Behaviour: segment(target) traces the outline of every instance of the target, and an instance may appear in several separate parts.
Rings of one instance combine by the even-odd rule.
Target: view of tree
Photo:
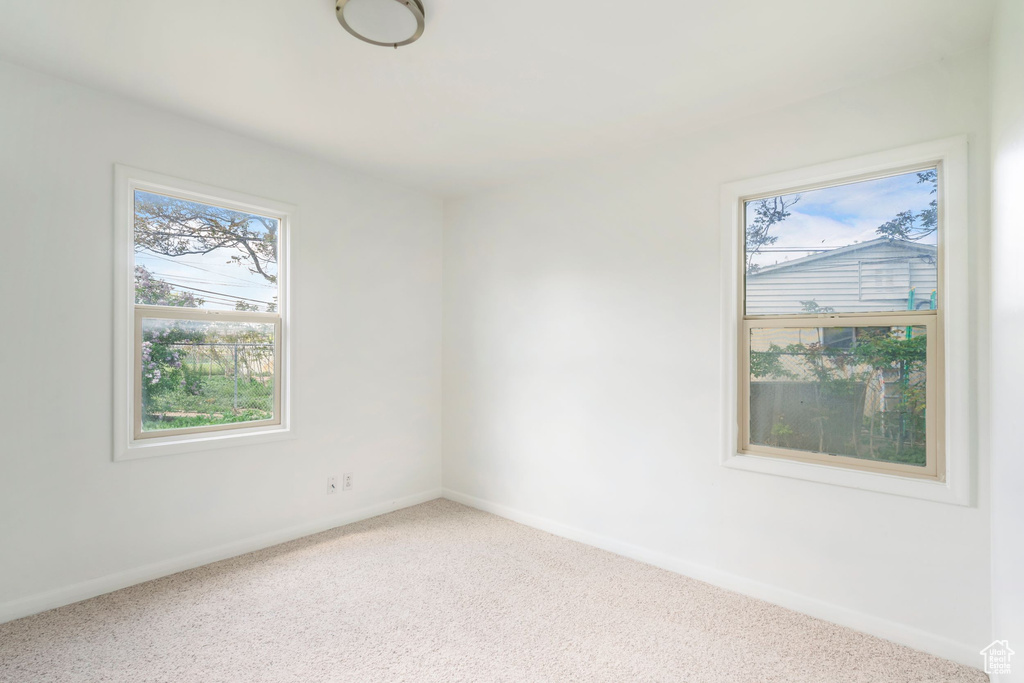
[[[277,242],[277,221],[273,219],[161,195],[138,192],[135,201],[135,249],[145,249],[157,254],[174,257],[192,254],[207,254],[219,249],[231,253],[229,259],[270,282],[276,282]]]
[[[205,323],[183,320],[144,322],[142,333],[143,418],[146,429],[161,429],[264,419],[272,416],[273,404],[272,372],[274,347],[268,324],[215,322]]]
[[[801,404],[800,410],[786,418],[775,410],[768,435],[772,445],[822,452],[840,453],[895,462],[924,464],[926,339],[923,334],[906,335],[901,328],[883,327],[875,328],[857,327],[856,343],[850,348],[838,348],[819,341],[810,343],[770,344],[767,351],[750,351],[750,370],[752,377],[778,383],[772,388],[779,405]],[[879,378],[888,388],[879,410],[864,410],[865,389],[872,378]]]
[[[179,386],[193,393],[199,393],[198,382],[193,378],[186,378],[188,369],[183,366],[182,360],[183,353],[175,346],[201,344],[205,335],[200,331],[178,327],[155,331],[145,331],[142,344],[143,406],[150,405],[155,395],[172,391]]]
[[[834,313],[835,311],[834,307],[828,306],[821,306],[814,300],[801,300],[800,303],[803,311],[808,313],[825,314]]]
[[[894,218],[878,227],[876,233],[891,240],[919,241],[937,231],[937,172],[934,168],[929,170],[917,173],[919,184],[929,183],[933,186],[929,194],[936,195],[930,202],[928,207],[916,213],[911,210],[899,212]]]
[[[782,357],[786,350],[773,342],[766,351],[759,351],[751,350],[749,363],[751,376],[757,378],[789,379],[794,377],[793,373],[786,369],[782,362]]]
[[[794,195],[788,198],[780,196],[752,201],[755,216],[746,229],[746,272],[750,274],[756,272],[761,267],[753,263],[753,258],[763,247],[772,245],[778,240],[777,236],[769,234],[772,227],[783,221],[791,215],[790,208],[800,200],[800,195]]]
[[[156,278],[144,266],[135,266],[135,301],[139,304],[188,307],[194,308],[202,306],[204,300],[195,296],[189,292],[175,292],[168,283]]]

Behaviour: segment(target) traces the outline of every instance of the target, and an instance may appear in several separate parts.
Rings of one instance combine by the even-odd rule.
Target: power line
[[[204,289],[184,284],[175,280],[179,278],[203,284],[216,284],[229,287],[241,285],[233,285],[229,283],[205,280],[200,278],[193,278],[186,276],[174,276],[167,274],[154,272],[150,274],[163,279],[159,280],[174,288],[207,294],[211,296],[204,297],[204,301],[229,306],[236,305],[240,300],[268,306],[276,306],[276,302],[270,302],[263,300],[246,297],[235,294],[227,293]],[[185,262],[177,261],[150,252],[145,254],[146,257],[180,265],[211,273],[221,278],[236,280],[249,287],[258,287],[259,285],[249,280],[221,273]]]
[[[771,253],[794,252],[821,252],[830,251],[842,247],[761,247],[758,251],[762,253],[773,252]]]
[[[196,278],[174,274],[152,271],[150,275],[161,278],[170,278],[178,281],[202,284],[209,284],[230,287],[257,289],[264,288],[257,284],[237,284],[223,282],[215,280],[200,278]]]
[[[242,300],[265,305],[272,305],[273,302],[255,299],[219,292],[197,288],[168,281],[163,281],[178,288],[212,295],[216,296],[229,298],[233,301]]]
[[[253,281],[235,276],[224,274],[183,261],[179,261],[147,251],[143,254],[148,258],[152,258],[211,273],[219,276],[225,278],[237,280],[251,285]]]

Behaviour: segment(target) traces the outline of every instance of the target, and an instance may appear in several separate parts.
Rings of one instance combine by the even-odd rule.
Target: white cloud
[[[918,183],[916,173],[902,175],[800,193],[800,200],[790,208],[791,215],[783,222],[773,227],[771,234],[779,239],[764,252],[755,257],[754,262],[763,266],[807,256],[818,250],[840,247],[877,238],[876,229],[902,211],[911,210],[918,212],[927,208],[934,195],[930,194],[930,184]],[[935,234],[923,241],[934,245]]]

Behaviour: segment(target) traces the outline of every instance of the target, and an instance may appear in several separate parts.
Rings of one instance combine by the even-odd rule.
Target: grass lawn
[[[257,378],[238,378],[236,405],[235,379],[223,376],[203,377],[198,380],[198,390],[194,393],[181,386],[152,395],[144,406],[143,430],[172,429],[234,423],[270,419],[273,415],[273,378],[266,378],[266,383]]]

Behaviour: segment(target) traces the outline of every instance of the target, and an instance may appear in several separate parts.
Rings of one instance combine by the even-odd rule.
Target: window
[[[938,301],[938,241],[942,232],[939,187],[940,164],[929,165],[909,171],[771,196],[743,198],[745,254],[741,389],[741,447],[744,452],[938,479],[941,455],[932,424],[941,417],[939,388],[934,380],[934,369],[939,365],[936,321],[938,305],[919,310],[914,302],[919,288]]]
[[[948,405],[952,385],[966,385],[966,259],[964,142],[944,141],[725,186],[727,251],[730,261],[728,290],[736,293],[727,328],[730,336],[726,394],[730,403],[725,465],[954,502],[966,503],[969,453],[962,397]]]
[[[287,431],[286,351],[287,317],[285,244],[291,226],[290,207],[118,166],[119,279],[127,312],[118,325],[118,337],[122,342],[119,363],[128,380],[117,383],[126,392],[117,415],[119,440],[117,458],[134,457],[239,442],[225,437],[255,437]]]

